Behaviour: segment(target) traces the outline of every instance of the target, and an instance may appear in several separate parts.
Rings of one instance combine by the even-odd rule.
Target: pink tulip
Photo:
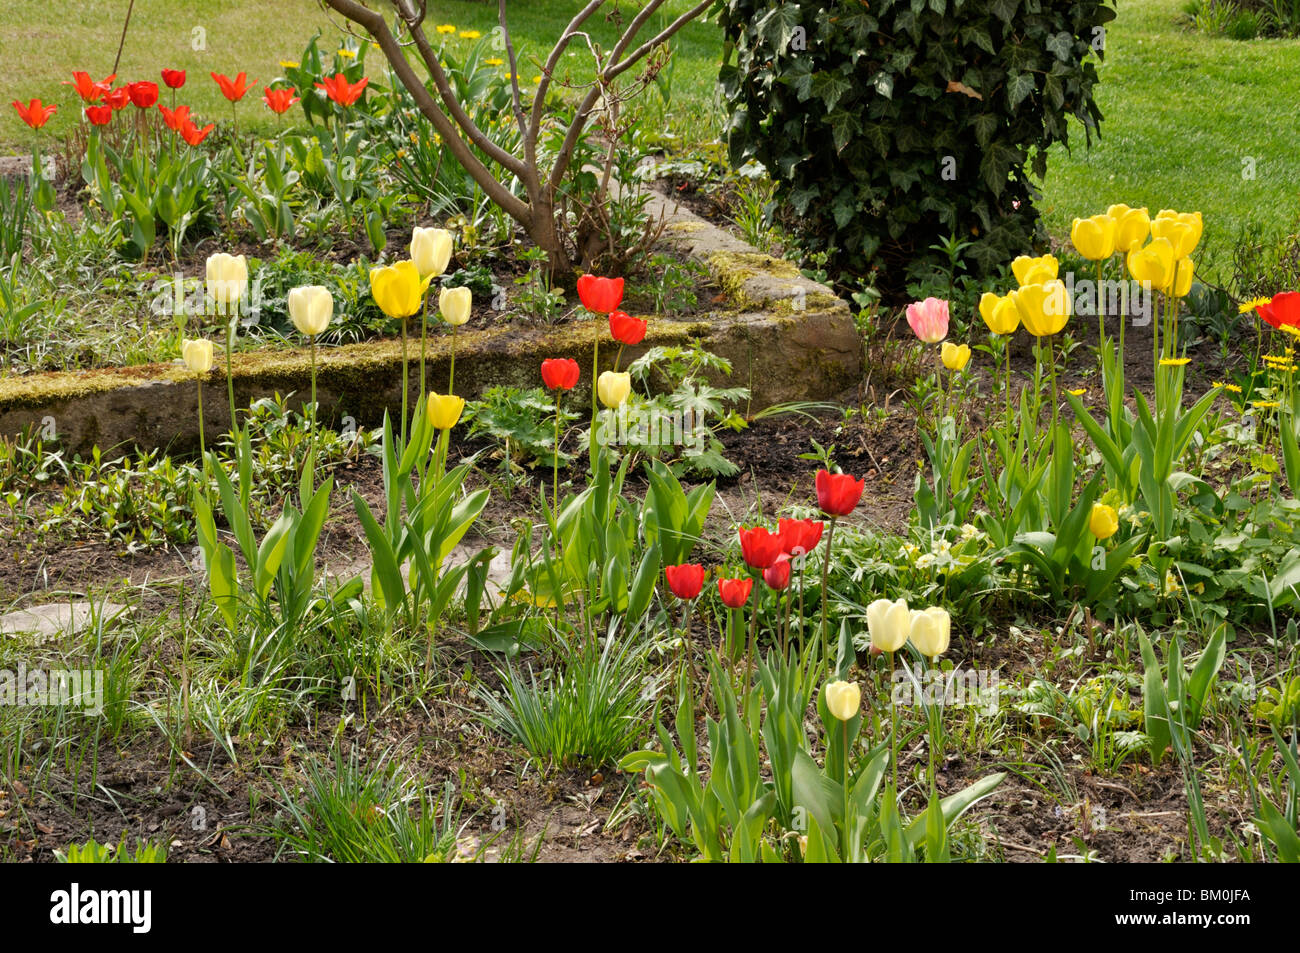
[[[921,302],[916,302],[908,305],[906,311],[907,320],[912,330],[921,341],[932,344],[941,341],[946,337],[949,327],[949,303],[945,300],[930,297]]]

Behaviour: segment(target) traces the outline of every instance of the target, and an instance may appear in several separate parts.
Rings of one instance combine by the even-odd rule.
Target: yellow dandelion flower
[[[1080,388],[1067,391],[1069,394],[1076,397],[1084,395],[1086,392],[1086,388]]]
[[[1160,360],[1160,366],[1169,367],[1180,367],[1190,363],[1190,358],[1183,357],[1185,358],[1165,358]]]
[[[1293,325],[1281,325],[1278,330],[1293,336],[1296,337],[1300,337],[1300,328]]]
[[[537,85],[541,83],[543,78],[541,74],[537,74],[532,79],[532,84]]]
[[[1231,384],[1224,384],[1224,389],[1234,393],[1238,394],[1242,393],[1242,389],[1239,385]]]
[[[339,49],[336,55],[349,59],[355,59],[357,55],[356,51],[348,49]]]
[[[474,30],[469,30],[467,31],[462,31],[458,34],[460,38],[469,39],[477,39],[481,37],[481,32]]]
[[[283,69],[294,69],[299,67],[300,63],[298,61],[284,60],[279,61],[279,66]]]
[[[504,60],[500,58],[492,57],[484,60],[485,65],[490,66],[499,66],[504,64]]]
[[[1255,310],[1259,307],[1271,303],[1271,298],[1261,297],[1248,300],[1239,305],[1239,313],[1246,313]]]
[[[1276,408],[1280,406],[1279,401],[1254,401],[1251,405],[1252,407],[1261,409]]]
[[[454,25],[448,24],[443,24],[436,27],[437,34],[447,34],[454,33],[458,30]]]

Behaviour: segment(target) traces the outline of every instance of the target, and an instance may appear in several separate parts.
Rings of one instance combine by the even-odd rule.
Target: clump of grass
[[[511,665],[497,671],[504,687],[503,696],[480,689],[477,693],[489,708],[484,720],[492,727],[522,744],[534,757],[565,767],[606,764],[634,749],[643,736],[657,684],[647,676],[644,651],[633,647],[632,639],[616,640],[612,630],[601,646],[596,640],[581,639],[576,646],[562,641],[559,656],[568,660],[540,683],[531,669],[526,678]]]

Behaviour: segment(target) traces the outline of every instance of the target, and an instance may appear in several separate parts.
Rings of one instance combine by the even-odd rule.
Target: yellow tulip
[[[227,253],[216,253],[207,258],[205,268],[208,295],[224,310],[232,309],[246,294],[248,282],[248,273],[245,255],[232,256]]]
[[[1175,268],[1176,276],[1168,293],[1175,297],[1184,297],[1189,293],[1194,275],[1195,267],[1193,259],[1187,257],[1178,261]]]
[[[440,228],[424,228],[414,227],[410,245],[411,259],[416,265],[422,277],[443,275],[449,262],[453,247],[453,240],[450,232]]]
[[[1057,278],[1059,271],[1059,261],[1052,255],[1046,254],[1040,257],[1018,256],[1012,263],[1012,271],[1018,283],[1022,286],[1033,284],[1039,284]]]
[[[1078,252],[1086,259],[1095,261],[1107,259],[1114,253],[1116,237],[1116,221],[1108,215],[1102,214],[1083,219],[1077,218],[1073,220],[1071,231],[1071,240]]]
[[[333,299],[329,291],[322,285],[296,287],[290,290],[287,297],[287,305],[292,322],[299,332],[311,338],[324,332],[329,325],[333,312]]]
[[[1015,301],[1025,328],[1030,334],[1040,338],[1058,333],[1064,328],[1071,314],[1071,305],[1065,285],[1058,279],[1019,288],[1015,295]]]
[[[1098,540],[1104,540],[1115,534],[1118,529],[1118,516],[1116,511],[1113,507],[1096,501],[1092,507],[1089,519],[1089,529]]]
[[[196,375],[205,375],[210,371],[213,365],[213,346],[211,341],[204,339],[191,340],[186,338],[182,343],[181,354],[188,371]]]
[[[630,394],[631,388],[630,374],[623,372],[605,371],[598,377],[597,390],[600,401],[608,408],[613,409],[623,404]]]
[[[414,261],[402,260],[391,266],[371,268],[370,283],[372,297],[385,314],[394,318],[406,318],[419,312],[423,297],[433,276],[422,278]]]
[[[859,713],[861,701],[861,689],[856,683],[841,681],[834,681],[826,684],[826,704],[831,714],[837,719],[843,722],[849,721]]]
[[[449,325],[458,326],[465,324],[469,320],[472,304],[472,291],[467,287],[445,288],[441,290],[439,298],[439,309],[443,318]]]
[[[938,607],[930,607],[924,610],[912,610],[909,639],[922,655],[932,659],[945,653],[949,647],[951,627],[951,620],[948,611]]]
[[[1191,254],[1201,239],[1203,228],[1203,220],[1200,212],[1180,213],[1173,210],[1161,210],[1151,224],[1151,234],[1158,238],[1167,238],[1173,247],[1176,258],[1184,258]]]
[[[891,601],[887,599],[878,599],[869,604],[866,611],[868,627],[871,643],[877,650],[883,653],[899,651],[907,641],[910,631],[910,612],[905,600]]]
[[[941,360],[945,367],[952,371],[959,371],[966,366],[970,358],[971,352],[969,346],[965,344],[957,345],[951,342],[943,342],[941,349]]]
[[[1176,260],[1172,244],[1166,238],[1154,238],[1146,245],[1129,252],[1127,258],[1128,270],[1135,280],[1148,284],[1156,290],[1163,290],[1170,286],[1175,276],[1175,268]]]
[[[465,399],[455,395],[440,395],[430,392],[427,398],[426,413],[430,425],[439,430],[449,430],[458,423],[465,405]]]
[[[994,334],[1007,335],[1015,332],[1020,323],[1020,318],[1013,294],[999,296],[991,292],[985,292],[981,297],[979,304],[979,312],[985,323]]]
[[[1144,207],[1135,209],[1122,204],[1109,206],[1106,214],[1116,222],[1116,250],[1127,253],[1140,246],[1146,241],[1151,231],[1151,223],[1148,210]]]

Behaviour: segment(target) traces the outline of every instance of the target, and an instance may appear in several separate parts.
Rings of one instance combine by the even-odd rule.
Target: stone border
[[[824,286],[803,277],[791,263],[764,254],[671,201],[653,193],[646,211],[666,221],[665,236],[687,256],[703,263],[725,293],[723,307],[692,319],[652,318],[645,342],[624,350],[624,367],[652,346],[680,344],[694,338],[733,363],[729,384],[752,388],[752,410],[793,400],[833,400],[861,379],[863,350],[848,306]],[[0,380],[0,435],[15,435],[30,426],[52,432],[66,449],[85,454],[96,444],[106,450],[120,446],[194,448],[197,444],[197,387],[177,365],[156,364],[123,368],[38,374]],[[615,353],[604,320],[579,322],[550,330],[463,329],[457,334],[456,391],[471,398],[496,385],[537,386],[542,357],[572,357],[583,367],[577,397],[589,399],[592,341],[601,340],[601,370],[611,368]],[[401,408],[401,344],[395,339],[318,349],[318,398],[336,420],[350,415],[358,426],[377,426],[385,409]],[[240,407],[276,393],[306,396],[311,382],[308,350],[268,350],[237,355],[233,373],[236,402]],[[214,436],[230,427],[223,364],[219,361],[204,386],[205,429]],[[441,334],[429,340],[428,363],[431,388],[448,378],[451,339]],[[418,393],[418,347],[410,349],[413,393]]]

